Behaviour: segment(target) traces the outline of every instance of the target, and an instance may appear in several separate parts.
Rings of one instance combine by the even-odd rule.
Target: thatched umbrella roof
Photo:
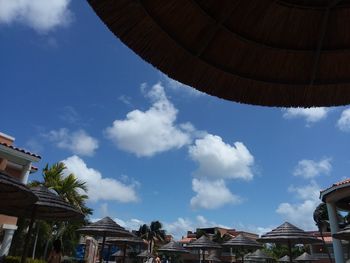
[[[84,215],[74,207],[60,197],[54,190],[50,190],[42,185],[37,187],[30,187],[31,191],[35,194],[38,199],[34,204],[21,211],[18,211],[18,216],[23,216],[31,219],[30,222],[28,231],[26,235],[25,242],[23,250],[24,251],[21,259],[21,263],[24,263],[26,260],[28,249],[29,239],[34,221],[38,219],[47,220],[59,221],[78,220],[82,220],[84,217]]]
[[[257,249],[256,251],[248,255],[247,254],[246,260],[253,261],[251,260],[256,261],[266,261],[268,259],[274,259],[266,253],[260,249]]]
[[[133,236],[131,232],[128,231],[124,228],[119,225],[109,217],[106,217],[102,219],[88,225],[84,226],[77,230],[80,234],[84,234],[89,235],[104,237],[116,237],[120,236],[121,237],[129,237]]]
[[[280,243],[287,244],[289,250],[290,262],[292,262],[291,248],[293,244],[303,244],[320,243],[320,240],[315,237],[312,236],[301,229],[293,225],[288,222],[283,223],[283,224],[269,232],[261,236],[257,241],[267,243]]]
[[[247,248],[257,248],[262,247],[262,245],[254,240],[245,236],[246,235],[240,234],[235,237],[223,243],[222,246],[226,247]]]
[[[13,178],[3,171],[0,171],[0,212],[7,215],[13,215],[15,216],[24,209],[33,204],[38,200],[37,196],[25,185],[19,182],[17,179]]]
[[[346,240],[350,240],[350,225],[347,225],[345,228],[332,235],[334,238],[339,239]]]
[[[319,260],[315,258],[306,252],[303,253],[303,254],[293,260],[301,262],[303,261],[304,263],[305,261],[308,262],[317,260]]]
[[[160,247],[157,251],[161,252],[178,253],[190,253],[179,243],[174,241],[170,241],[170,242]]]
[[[208,238],[207,236],[203,235],[200,238],[187,244],[186,248],[197,250],[202,249],[202,250],[213,249],[221,249],[221,246]]]
[[[128,231],[124,228],[119,225],[109,217],[106,217],[96,222],[92,223],[77,230],[80,234],[99,236],[103,238],[100,256],[100,262],[102,262],[103,252],[105,244],[106,238],[107,237],[132,237],[133,235],[132,233]]]
[[[252,104],[289,107],[304,106],[330,106],[350,104],[350,33],[346,25],[350,24],[350,0],[331,1],[327,0],[227,0],[223,1],[207,0],[196,1],[172,0],[135,1],[131,0],[88,0],[95,12],[112,32],[125,44],[141,57],[172,78],[204,92],[225,99]]]
[[[283,224],[269,232],[261,236],[257,241],[267,243],[283,243],[288,244],[286,243],[295,244],[301,244],[320,243],[320,240],[301,229],[293,225],[288,222],[283,223]]]
[[[116,237],[110,237],[106,238],[106,243],[118,245],[131,244],[144,244],[145,242],[144,240],[138,237],[131,234],[131,236],[126,236],[120,237],[122,236]]]
[[[286,255],[282,257],[277,260],[279,262],[290,262],[290,257],[287,255]]]

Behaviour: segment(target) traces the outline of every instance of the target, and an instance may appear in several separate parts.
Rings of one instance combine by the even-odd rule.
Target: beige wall
[[[8,216],[4,215],[0,215],[0,226],[1,224],[5,224],[16,225],[17,223],[17,218],[15,217]]]

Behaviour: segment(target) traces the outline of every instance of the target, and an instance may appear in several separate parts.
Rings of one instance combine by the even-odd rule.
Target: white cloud
[[[110,200],[118,201],[125,203],[130,202],[134,202],[138,201],[138,199],[135,188],[138,186],[134,184],[127,185],[122,183],[114,178],[110,178],[102,177],[102,174],[98,171],[92,168],[88,168],[86,164],[82,159],[75,155],[61,161],[66,165],[67,169],[67,173],[73,173],[79,179],[87,183],[88,191],[89,201]]]
[[[39,32],[46,32],[51,30],[59,26],[64,26],[70,23],[72,18],[72,14],[68,7],[71,0],[0,0],[0,23],[4,23],[9,24],[16,22],[31,27]]]
[[[323,174],[328,175],[332,169],[331,160],[330,158],[325,158],[317,162],[316,162],[312,160],[307,160],[305,159],[298,162],[298,164],[293,172],[294,176],[299,176],[308,179],[313,178],[319,176]]]
[[[298,118],[305,118],[306,121],[308,125],[322,120],[326,118],[330,110],[328,108],[322,107],[316,107],[312,108],[291,108],[283,110],[284,111],[283,116],[283,117],[287,119]]]
[[[254,163],[254,158],[250,153],[243,143],[239,142],[234,143],[232,146],[223,142],[222,138],[218,136],[208,134],[203,138],[197,139],[193,145],[189,147],[189,154],[191,158],[199,164],[199,168],[195,173],[196,176],[201,177],[241,179],[250,180],[254,177],[251,168]]]
[[[313,213],[315,209],[320,202],[319,197],[320,188],[316,182],[312,181],[310,185],[308,185],[301,187],[297,187],[291,186],[288,190],[293,193],[294,193],[297,198],[301,199],[301,203],[297,203],[293,204],[286,202],[279,205],[276,211],[279,214],[287,221],[300,227],[306,230],[316,230],[315,222],[313,220]]]
[[[118,218],[114,218],[114,221],[118,223],[121,226],[125,228],[130,231],[133,230],[138,230],[141,225],[145,224],[146,223],[142,220],[138,219],[134,219],[126,220],[127,221]]]
[[[200,208],[209,209],[215,209],[220,207],[226,204],[237,204],[241,202],[240,196],[233,195],[230,191],[226,186],[225,181],[221,179],[212,181],[211,180],[201,179],[201,180],[194,178],[192,181],[192,188],[196,195],[191,199],[190,203],[192,208],[196,209]]]
[[[80,155],[90,156],[94,155],[95,151],[99,145],[97,139],[90,136],[83,130],[79,130],[71,133],[68,129],[62,128],[58,130],[53,130],[43,136],[47,138],[51,141],[54,142],[57,147],[63,149],[70,150],[72,153]]]
[[[173,90],[178,91],[182,91],[186,92],[186,94],[193,96],[201,96],[206,94],[194,88],[184,84],[180,82],[170,78],[164,74],[161,74],[162,83],[164,81],[166,87],[168,87]]]
[[[146,95],[153,101],[153,105],[147,111],[135,110],[129,112],[124,120],[114,120],[112,127],[106,128],[106,136],[110,139],[121,149],[135,154],[140,157],[143,156],[152,156],[157,153],[163,152],[172,149],[180,148],[192,142],[192,136],[189,131],[190,125],[194,131],[194,128],[190,123],[177,125],[175,123],[178,111],[168,99],[161,84],[155,84]]]
[[[350,108],[347,109],[342,112],[340,119],[337,122],[337,127],[342,131],[346,132],[350,132]]]

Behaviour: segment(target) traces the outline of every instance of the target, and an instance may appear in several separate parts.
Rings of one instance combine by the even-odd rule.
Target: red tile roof
[[[327,188],[321,191],[321,193],[328,190],[332,188],[332,187],[339,186],[346,184],[349,184],[350,182],[350,178],[348,179],[346,179],[342,181],[335,183],[330,187]]]
[[[16,147],[12,145],[10,145],[6,143],[0,142],[0,145],[4,146],[9,148],[23,153],[37,158],[41,159],[41,156],[38,155],[30,152],[26,150]]]

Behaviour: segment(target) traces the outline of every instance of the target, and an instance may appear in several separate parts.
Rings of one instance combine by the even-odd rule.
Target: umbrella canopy
[[[170,242],[160,247],[157,251],[161,252],[178,253],[189,253],[182,245],[177,242],[173,241],[170,241]]]
[[[25,263],[28,251],[29,238],[31,234],[33,224],[36,219],[49,220],[59,221],[72,220],[81,220],[85,217],[83,214],[67,202],[60,197],[55,191],[51,191],[47,188],[43,186],[36,187],[30,187],[31,191],[35,194],[38,199],[34,204],[20,211],[16,215],[31,218],[27,234],[26,235],[22,258],[21,259],[21,263]]]
[[[92,223],[77,230],[80,234],[84,234],[89,235],[104,237],[129,237],[133,236],[131,232],[128,231],[124,228],[119,225],[109,217],[106,217],[96,222]]]
[[[318,260],[306,252],[303,253],[303,254],[296,258],[295,257],[295,261],[299,261],[300,262],[304,261],[305,263],[305,261],[310,262],[308,261],[313,261]]]
[[[273,106],[293,107],[328,106],[342,105],[350,103],[350,32],[344,25],[350,24],[350,0],[242,0],[232,1],[198,0],[194,1],[178,0],[154,0],[150,1],[118,0],[88,0],[93,9],[110,30],[138,55],[172,78],[204,92],[218,97],[244,103]]]
[[[96,222],[83,227],[77,230],[80,234],[85,234],[89,235],[100,236],[103,238],[100,256],[100,262],[102,262],[104,246],[105,246],[106,237],[125,237],[129,236],[130,237],[134,235],[119,225],[109,217],[106,217]]]
[[[246,257],[247,260],[254,261],[265,261],[269,259],[273,259],[273,258],[263,251],[259,249],[256,250],[256,251],[250,254]]]
[[[242,234],[240,234],[235,237],[223,243],[222,246],[226,247],[239,248],[259,248],[263,246],[254,240],[249,238]]]
[[[301,244],[320,243],[320,240],[314,237],[307,233],[303,230],[293,225],[288,222],[283,223],[283,224],[269,232],[261,236],[257,241],[266,243],[270,243]]]
[[[334,234],[332,236],[337,239],[348,240],[350,240],[350,225],[348,225],[342,230],[341,230]]]
[[[290,262],[292,262],[292,257],[291,246],[294,244],[303,244],[320,243],[320,240],[312,236],[301,229],[293,225],[288,222],[283,223],[283,224],[269,232],[261,236],[261,238],[257,241],[268,243],[280,243],[287,244],[288,246],[289,254],[290,258]]]
[[[290,262],[290,257],[287,255],[284,256],[278,259],[278,262]]]
[[[223,243],[222,246],[227,247],[241,249],[254,249],[262,247],[263,246],[254,240],[249,238],[242,234],[240,234],[235,237]],[[244,255],[242,255],[242,262],[244,262]]]
[[[210,249],[220,249],[221,247],[220,245],[214,242],[207,237],[208,236],[202,235],[200,238],[194,241],[187,244],[186,248],[197,250],[201,249],[205,250]]]
[[[131,236],[115,237],[110,237],[106,238],[106,243],[118,245],[129,244],[143,244],[145,243],[144,240],[136,236],[135,236],[131,233],[130,232]]]
[[[13,178],[3,171],[0,171],[0,212],[9,215],[15,215],[24,209],[33,204],[38,200],[37,196],[25,185],[19,182],[17,179]]]

